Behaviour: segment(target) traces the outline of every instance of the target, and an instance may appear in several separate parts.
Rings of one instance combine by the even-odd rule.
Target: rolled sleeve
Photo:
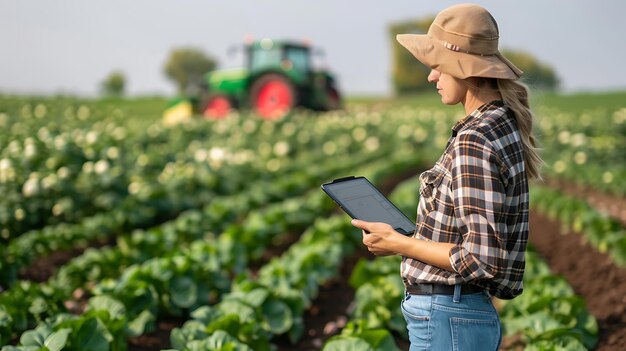
[[[505,187],[500,177],[501,162],[490,143],[483,135],[470,131],[458,135],[452,147],[451,191],[455,209],[455,216],[461,236],[461,241],[449,251],[449,258],[451,266],[466,282],[485,279],[494,279],[504,268],[504,261],[506,253],[504,240],[506,236],[499,232],[503,227],[498,223],[506,196]]]

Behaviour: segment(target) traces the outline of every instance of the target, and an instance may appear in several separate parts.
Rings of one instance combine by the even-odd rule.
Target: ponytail
[[[531,179],[541,179],[540,170],[543,162],[538,152],[538,143],[533,133],[533,114],[530,109],[528,88],[523,84],[515,80],[497,79],[497,87],[505,104],[511,109],[516,119],[518,127],[520,131],[524,154],[524,159],[527,173]]]

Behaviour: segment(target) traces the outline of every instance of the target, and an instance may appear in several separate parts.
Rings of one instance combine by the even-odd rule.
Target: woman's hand
[[[399,255],[412,258],[449,271],[455,272],[450,263],[449,256],[450,249],[457,244],[451,243],[442,243],[416,239],[401,234],[394,230],[389,224],[377,222],[368,222],[360,220],[352,220],[352,225],[363,230],[363,244],[367,246],[369,251],[378,256]]]
[[[385,256],[394,255],[398,253],[391,249],[394,239],[402,235],[394,230],[389,224],[378,222],[368,222],[360,220],[352,220],[352,225],[358,228],[362,229],[363,240],[363,244],[367,246],[368,250],[375,255],[380,256]]]

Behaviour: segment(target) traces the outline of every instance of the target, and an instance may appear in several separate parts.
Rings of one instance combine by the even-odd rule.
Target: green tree
[[[195,48],[178,48],[171,51],[168,59],[165,65],[164,71],[167,77],[176,84],[180,92],[184,92],[189,87],[201,81],[202,75],[216,67],[216,61],[212,58],[200,50]]]
[[[114,96],[118,97],[124,95],[126,84],[126,79],[124,73],[120,71],[114,71],[105,78],[101,85],[101,91],[104,95],[109,96]]]
[[[524,72],[521,80],[528,85],[532,89],[539,90],[554,91],[558,89],[560,84],[560,80],[553,68],[548,65],[541,62],[528,52],[516,50],[501,50],[502,54]]]
[[[389,28],[389,32],[391,36],[392,50],[392,84],[397,95],[422,91],[430,87],[427,80],[430,69],[425,66],[415,59],[413,55],[396,41],[396,35],[406,33],[419,34],[423,34],[427,32],[430,25],[434,19],[434,16],[418,20],[413,20],[392,24]]]

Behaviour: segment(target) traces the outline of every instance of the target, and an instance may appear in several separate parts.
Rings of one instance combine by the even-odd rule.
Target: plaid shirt
[[[521,294],[528,234],[528,210],[529,200],[527,175],[525,169],[523,149],[515,118],[502,101],[494,101],[480,107],[455,125],[446,149],[433,168],[420,175],[420,200],[418,206],[415,238],[438,242],[455,243],[449,254],[449,260],[455,272],[444,270],[404,256],[401,271],[405,285],[430,282],[451,285],[459,283],[470,283],[487,289],[490,294],[507,300]]]

